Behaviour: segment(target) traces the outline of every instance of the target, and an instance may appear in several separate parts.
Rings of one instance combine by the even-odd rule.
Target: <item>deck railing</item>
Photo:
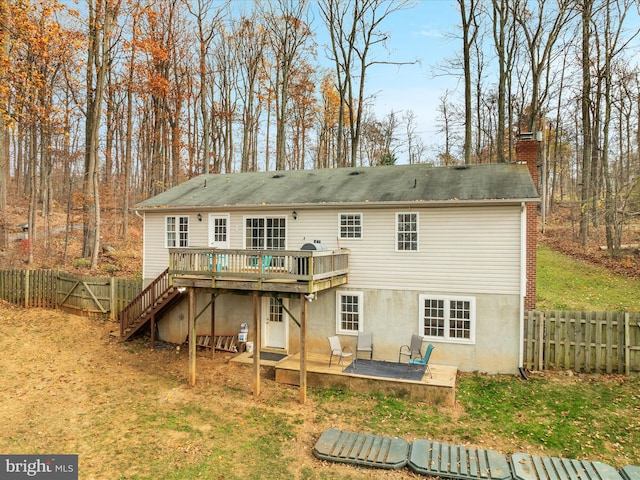
[[[119,313],[120,329],[121,338],[129,328],[135,326],[141,319],[162,297],[171,287],[169,273],[167,269],[145,288]]]
[[[230,278],[248,280],[283,280],[316,281],[348,273],[348,261],[349,253],[347,249],[333,250],[248,250],[197,248],[175,248],[170,250],[170,259],[169,274],[176,276],[200,276],[222,278]]]

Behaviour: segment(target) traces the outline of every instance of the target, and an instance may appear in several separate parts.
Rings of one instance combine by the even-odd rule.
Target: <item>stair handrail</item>
[[[169,267],[155,279],[122,310],[118,316],[120,324],[120,335],[122,338],[128,328],[135,325],[148,310],[154,306],[158,299],[162,298],[166,292],[173,288],[170,282]]]

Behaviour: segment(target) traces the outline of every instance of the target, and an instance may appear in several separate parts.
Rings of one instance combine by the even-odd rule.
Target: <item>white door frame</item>
[[[225,249],[229,248],[230,214],[216,214],[210,213],[208,217],[208,246]],[[218,239],[216,238],[215,223],[216,219],[224,220],[225,225],[220,228],[224,228],[224,232],[217,232]]]
[[[262,297],[261,311],[262,333],[262,346],[268,348],[276,348],[288,351],[289,333],[289,316],[284,308],[281,307],[282,322],[279,332],[274,328],[270,328],[270,324],[276,327],[275,322],[270,322],[270,312],[271,301],[276,301],[276,299],[270,296]],[[283,305],[288,310],[288,299],[281,299]]]

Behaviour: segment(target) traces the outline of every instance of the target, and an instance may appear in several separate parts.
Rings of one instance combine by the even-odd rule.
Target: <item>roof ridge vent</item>
[[[454,169],[459,170],[465,170],[470,167],[469,166],[465,164],[461,165],[458,165],[454,166]]]
[[[365,172],[357,171],[353,171],[349,173],[350,176],[354,176],[359,175],[364,173]]]

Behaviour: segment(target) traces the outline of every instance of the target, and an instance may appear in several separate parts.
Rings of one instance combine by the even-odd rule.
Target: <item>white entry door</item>
[[[288,339],[288,315],[278,300],[272,297],[263,297],[262,302],[262,315],[263,345],[268,348],[287,349]],[[282,299],[283,304],[288,308],[287,299]]]

